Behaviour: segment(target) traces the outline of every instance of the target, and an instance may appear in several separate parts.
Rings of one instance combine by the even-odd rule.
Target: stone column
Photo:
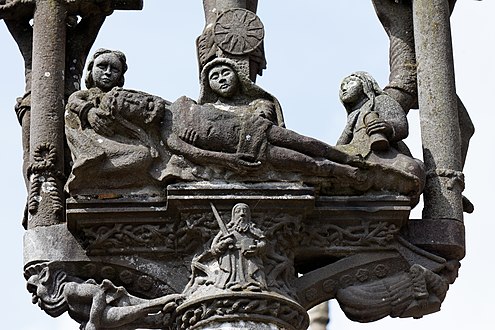
[[[246,0],[217,0],[217,9],[221,11],[227,10],[233,8],[245,8],[246,6]]]
[[[418,88],[423,155],[427,173],[427,179],[424,194],[424,203],[423,218],[463,220],[462,199],[462,193],[464,182],[462,173],[460,133],[457,109],[450,23],[450,13],[448,0],[413,0],[414,30],[417,60],[418,64]]]
[[[256,13],[257,9],[258,0],[203,0],[203,4],[205,9],[205,15],[206,25],[213,23],[216,17],[217,13],[230,9],[237,8],[243,8],[251,11]]]
[[[33,52],[30,148],[30,165],[28,171],[30,182],[28,209],[29,213],[28,228],[57,224],[63,221],[63,187],[64,117],[64,80],[66,33],[66,19],[67,15],[65,4],[58,0],[37,0],[34,17],[33,40]]]
[[[309,330],[325,330],[329,321],[329,305],[328,301],[326,301],[310,309],[308,312],[310,319],[310,325]]]

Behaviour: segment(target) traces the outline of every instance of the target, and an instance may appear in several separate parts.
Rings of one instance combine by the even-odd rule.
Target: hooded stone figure
[[[266,107],[270,106],[270,109],[265,108],[263,112],[258,109],[261,116],[271,121],[278,126],[285,127],[283,115],[279,101],[272,95],[253,82],[249,77],[247,72],[248,68],[243,67],[237,62],[233,60],[225,58],[218,58],[205,65],[201,73],[200,80],[200,93],[197,104],[219,104],[221,101],[225,101],[225,97],[223,97],[213,90],[210,83],[210,71],[215,67],[219,65],[225,65],[231,67],[236,74],[239,84],[239,91],[236,99],[232,99],[229,103],[251,104],[260,107],[260,102],[264,101]]]

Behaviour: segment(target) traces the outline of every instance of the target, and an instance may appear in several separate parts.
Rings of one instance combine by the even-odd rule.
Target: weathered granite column
[[[33,40],[32,97],[30,143],[30,166],[28,170],[30,181],[28,208],[29,213],[28,228],[57,224],[63,221],[63,160],[64,144],[63,140],[64,124],[64,80],[66,33],[65,29],[67,13],[64,2],[58,0],[37,0],[34,17]]]
[[[214,22],[217,13],[230,9],[235,8],[243,8],[251,11],[255,13],[257,8],[258,0],[203,0],[203,4],[205,9],[205,13],[206,25],[211,24]]]
[[[257,1],[247,0],[218,0],[216,1],[217,5],[217,9],[221,11],[226,10],[233,8],[248,8],[245,6],[250,6],[250,3],[255,2],[257,3]],[[248,9],[251,10],[253,9]]]
[[[461,194],[464,184],[461,161],[461,147],[454,73],[451,35],[449,2],[445,0],[413,0],[414,30],[418,68],[418,87],[420,116],[423,146],[423,155],[427,173],[427,179],[424,194],[424,203],[423,218],[454,219],[459,221],[463,220],[462,198]]]
[[[310,325],[309,330],[326,330],[327,326],[329,322],[329,303],[330,302],[326,301],[312,308],[308,312],[310,319]]]

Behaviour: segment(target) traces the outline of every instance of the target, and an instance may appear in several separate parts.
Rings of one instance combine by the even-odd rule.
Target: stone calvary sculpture
[[[348,149],[333,147],[315,139],[303,136],[283,127],[283,116],[278,101],[251,81],[237,66],[236,61],[220,58],[213,60],[204,67],[201,77],[202,89],[198,102],[184,97],[172,103],[144,93],[122,89],[116,80],[112,85],[112,66],[118,67],[117,55],[113,55],[114,65],[105,63],[103,57],[119,53],[101,49],[95,55],[95,65],[90,61],[87,83],[90,89],[74,93],[69,99],[66,117],[68,142],[73,152],[74,165],[68,184],[68,191],[72,196],[97,192],[116,192],[121,189],[141,193],[141,188],[146,190],[159,189],[171,180],[200,181],[225,180],[261,182],[277,180],[282,181],[304,181],[321,185],[325,189],[342,194],[345,190],[369,191],[374,189],[395,191],[415,197],[419,195],[424,179],[424,173],[420,163],[406,156],[399,157],[386,147],[383,155],[358,152],[351,149],[355,145],[370,145],[369,141],[347,144]],[[395,130],[392,126],[397,120],[397,135],[407,136],[407,122],[404,114],[396,104],[395,113],[389,114],[389,122],[377,118],[367,126],[375,125],[374,131]],[[92,78],[99,75],[98,61],[108,66],[108,87],[96,87],[105,85],[106,77]],[[117,69],[115,79],[123,79],[122,69]],[[179,164],[176,160],[178,155],[183,158]],[[125,179],[115,180],[116,174]],[[157,157],[155,167],[150,164]],[[382,112],[389,111],[387,107],[382,107]],[[367,161],[368,155],[376,160]],[[130,184],[125,178],[136,181]],[[385,128],[378,127],[377,122],[381,123]],[[390,179],[380,183],[385,176]]]
[[[450,285],[454,282],[464,252],[463,210],[472,212],[472,204],[461,195],[463,184],[462,166],[473,126],[453,87],[452,58],[447,58],[438,67],[430,65],[438,48],[450,49],[449,15],[455,0],[372,1],[391,42],[391,82],[382,90],[367,72],[355,72],[342,80],[339,97],[349,117],[336,146],[286,129],[282,109],[277,98],[256,84],[256,75],[265,70],[264,28],[256,13],[258,0],[204,0],[206,27],[197,40],[200,96],[197,100],[184,96],[172,102],[158,96],[124,88],[124,77],[128,65],[125,55],[118,50],[98,49],[87,62],[86,89],[79,88],[83,65],[104,18],[116,9],[142,9],[142,1],[33,1],[0,0],[0,15],[18,43],[26,65],[26,92],[16,106],[25,136],[25,172],[29,193],[25,219],[25,278],[34,303],[54,318],[67,311],[82,329],[306,329],[309,324],[307,309],[334,298],[349,318],[359,322],[371,322],[387,316],[416,318],[438,311]],[[423,136],[424,162],[413,157],[403,141],[408,135],[407,112],[416,105],[435,131],[450,126],[446,152],[437,148],[429,135]],[[428,40],[424,39],[425,16],[433,14],[441,27]],[[426,201],[422,220],[408,219],[421,194]],[[437,98],[425,100],[441,85],[451,94]],[[62,48],[53,49],[52,40],[67,40]],[[447,151],[463,142],[463,154]],[[445,74],[428,75],[432,67]],[[42,56],[49,51],[56,55],[49,59]],[[32,16],[38,24],[28,25]]]

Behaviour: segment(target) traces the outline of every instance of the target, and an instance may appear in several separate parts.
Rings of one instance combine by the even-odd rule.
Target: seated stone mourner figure
[[[70,194],[88,194],[101,192],[102,188],[116,192],[151,193],[155,190],[161,190],[157,186],[159,182],[158,175],[165,158],[164,149],[160,147],[160,123],[163,117],[167,102],[157,97],[141,92],[123,89],[124,77],[127,67],[125,55],[118,51],[99,49],[90,60],[85,84],[89,89],[73,93],[69,98],[66,111],[66,133],[73,160],[72,172],[67,183]]]
[[[423,165],[421,161],[412,158],[409,150],[403,141],[408,135],[408,123],[405,113],[397,101],[382,91],[373,77],[365,72],[355,72],[342,80],[339,96],[348,114],[347,123],[341,136],[337,142],[337,148],[349,154],[362,156],[369,163],[381,164],[385,167],[391,167],[421,178],[424,174]]]

